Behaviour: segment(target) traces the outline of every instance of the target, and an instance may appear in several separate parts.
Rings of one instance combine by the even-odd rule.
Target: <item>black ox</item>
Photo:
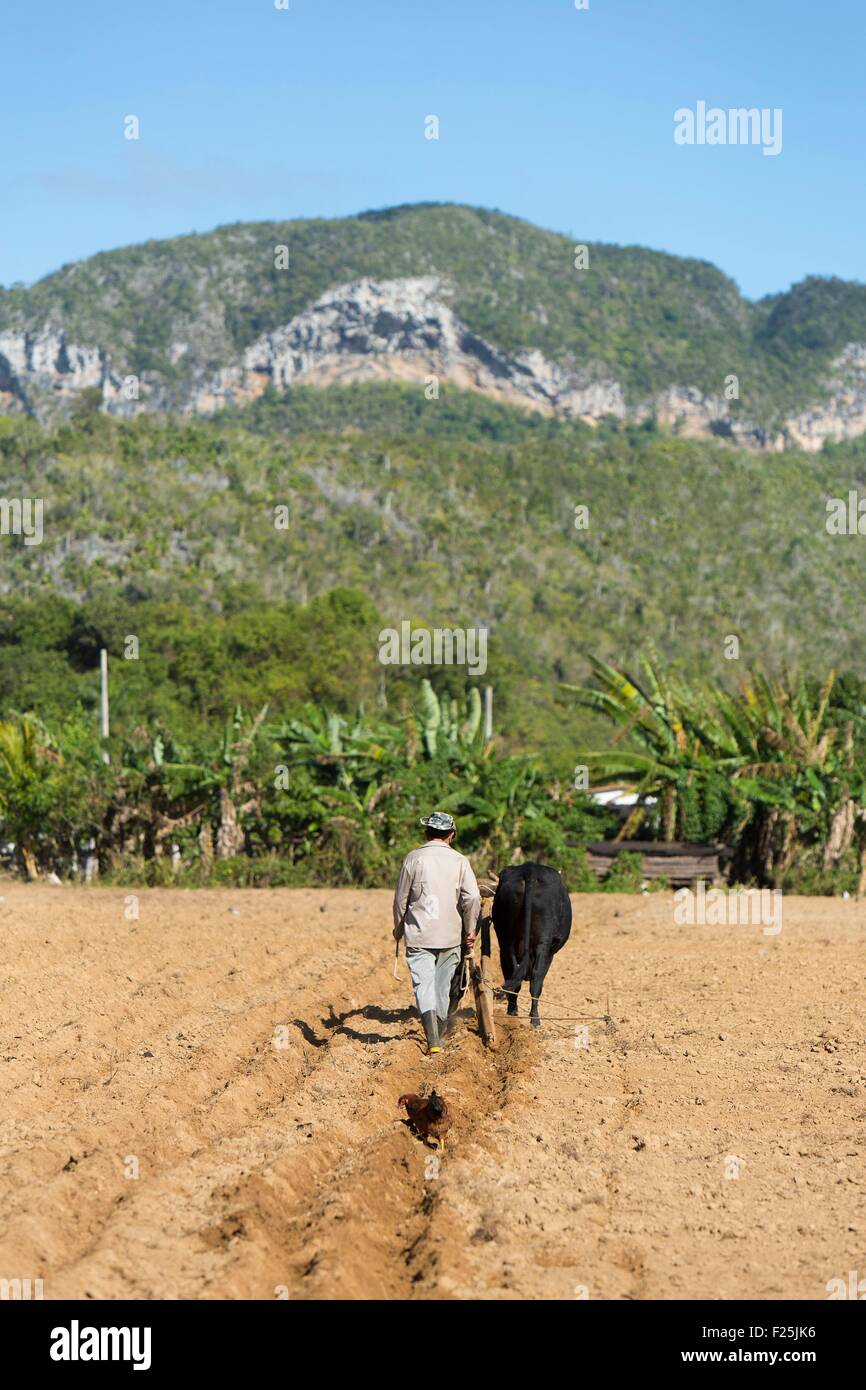
[[[562,948],[569,938],[572,920],[571,904],[560,874],[557,870],[537,863],[527,863],[506,867],[500,875],[493,902],[492,920],[498,942],[509,1015],[517,1015],[519,991],[523,982],[529,980],[531,1003],[530,1023],[540,1027],[539,1002],[545,978],[554,954]],[[482,924],[482,950],[486,930],[489,953],[489,921]]]

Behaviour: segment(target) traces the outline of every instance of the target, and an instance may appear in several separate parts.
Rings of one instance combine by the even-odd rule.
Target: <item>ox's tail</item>
[[[530,959],[530,944],[532,893],[532,879],[525,880],[524,893],[523,916],[523,930],[522,953],[511,982],[511,988],[518,988],[526,978],[529,971]]]

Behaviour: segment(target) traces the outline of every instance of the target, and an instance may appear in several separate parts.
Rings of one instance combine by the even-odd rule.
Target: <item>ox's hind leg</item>
[[[541,1023],[539,1012],[539,1002],[542,992],[545,978],[550,964],[551,954],[548,946],[541,945],[532,960],[530,971],[530,987],[531,1001],[530,1022],[533,1027],[539,1027]]]
[[[506,995],[507,1003],[507,1014],[511,1016],[518,1016],[518,997],[522,982],[514,978],[517,973],[518,964],[511,952],[506,953],[501,952],[501,964],[504,978],[503,991]]]

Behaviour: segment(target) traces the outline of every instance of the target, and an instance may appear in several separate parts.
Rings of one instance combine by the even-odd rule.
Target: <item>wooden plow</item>
[[[487,931],[487,950],[485,954],[483,941],[480,963],[472,957],[470,961],[470,977],[474,993],[475,1008],[480,1034],[485,1045],[492,1049],[495,1045],[495,1027],[493,1011],[493,985],[491,975],[491,964],[489,946],[489,919],[482,926],[482,932]]]
[[[492,898],[496,885],[481,881],[482,906],[478,932],[471,952],[464,947],[460,966],[455,974],[451,989],[449,1015],[455,1014],[471,984],[480,1035],[486,1047],[493,1048],[496,1042],[493,1009],[494,990],[491,961],[491,920]],[[480,935],[480,957],[475,956]]]

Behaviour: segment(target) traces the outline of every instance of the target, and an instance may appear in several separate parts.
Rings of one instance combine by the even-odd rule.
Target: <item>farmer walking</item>
[[[430,1055],[441,1051],[441,1041],[447,1029],[451,982],[461,960],[461,940],[470,949],[474,943],[481,902],[477,881],[468,859],[452,847],[457,827],[450,813],[435,811],[420,821],[425,827],[425,844],[409,852],[401,868],[393,904],[395,940],[405,939],[407,961]]]

